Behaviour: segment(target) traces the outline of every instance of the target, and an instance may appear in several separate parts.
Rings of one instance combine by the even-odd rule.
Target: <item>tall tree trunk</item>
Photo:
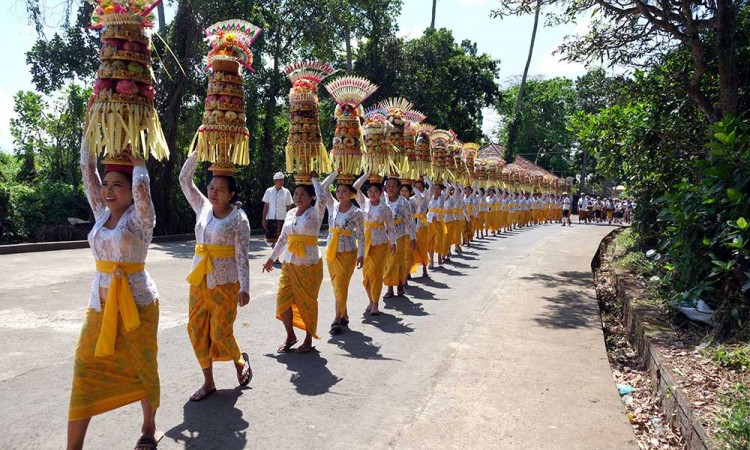
[[[516,139],[518,124],[518,114],[521,104],[529,68],[533,53],[539,18],[541,5],[541,0],[537,0],[535,11],[535,15],[533,28],[528,55],[524,70],[522,76],[511,122],[509,126],[508,141],[507,143],[506,154],[509,159],[513,154],[515,141]]]
[[[347,74],[352,76],[353,72],[352,52],[351,43],[351,31],[349,26],[347,24],[345,34],[346,58],[347,56]]]
[[[722,119],[726,116],[737,114],[739,99],[739,84],[737,74],[737,57],[735,35],[736,10],[731,0],[716,0],[716,49],[720,88],[719,97],[719,114]]]
[[[434,29],[435,27],[436,10],[436,6],[437,0],[433,0],[432,7],[432,15],[430,28]]]
[[[151,185],[152,197],[157,218],[157,234],[168,234],[177,231],[171,212],[171,198],[175,193],[175,164],[177,160],[182,161],[177,147],[178,133],[178,123],[185,95],[190,85],[190,80],[187,74],[183,74],[177,63],[171,56],[164,58],[165,68],[173,76],[170,82],[166,74],[162,74],[164,81],[161,85],[166,94],[164,101],[160,106],[162,127],[171,156],[168,161],[151,164],[152,181]],[[168,42],[177,59],[182,62],[194,59],[197,51],[197,43],[200,39],[200,32],[193,9],[190,2],[181,1],[179,4]]]

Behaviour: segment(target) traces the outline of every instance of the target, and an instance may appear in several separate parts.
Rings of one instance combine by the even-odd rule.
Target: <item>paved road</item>
[[[261,275],[260,266],[267,252],[258,240],[251,249],[251,303],[240,311],[235,329],[241,348],[249,353],[256,374],[248,389],[237,389],[234,370],[228,362],[215,366],[219,393],[199,404],[186,401],[202,380],[185,329],[187,321],[187,274],[192,254],[192,242],[152,245],[147,265],[161,292],[160,350],[159,355],[162,395],[157,424],[165,433],[160,449],[323,448],[407,448],[618,449],[637,448],[607,364],[589,265],[599,242],[612,228],[592,225],[567,228],[549,225],[484,240],[426,280],[416,279],[406,298],[386,299],[384,313],[376,320],[359,316],[366,303],[359,270],[354,276],[350,298],[351,332],[333,338],[326,333],[333,312],[332,289],[326,280],[321,291],[319,354],[277,355],[274,348],[283,340],[283,327],[274,318],[277,272]],[[93,260],[88,249],[0,256],[0,352],[4,362],[0,370],[0,449],[63,449],[73,356],[91,282]],[[140,408],[136,403],[93,419],[87,439],[88,449],[132,449],[140,427]]]

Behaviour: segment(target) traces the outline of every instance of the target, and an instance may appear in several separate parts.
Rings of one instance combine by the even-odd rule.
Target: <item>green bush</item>
[[[717,434],[717,440],[724,443],[727,448],[734,450],[745,450],[750,448],[750,398],[746,386],[738,384],[731,390],[723,395],[723,403],[727,410],[719,415],[717,423],[720,430]]]
[[[661,208],[658,219],[664,226],[664,237],[661,248],[668,258],[664,280],[672,285],[674,292],[673,300],[681,302],[694,302],[701,298],[717,311],[715,318],[720,335],[746,334],[750,317],[750,249],[747,244],[750,228],[750,126],[738,119],[731,119],[712,125],[707,157],[696,162],[696,178],[679,180],[670,192],[655,201]]]
[[[59,182],[43,181],[33,185],[13,183],[0,183],[0,243],[5,244],[43,240],[78,239],[85,235],[85,230],[68,225],[67,217],[74,217],[86,220],[91,220],[91,213],[82,188]]]

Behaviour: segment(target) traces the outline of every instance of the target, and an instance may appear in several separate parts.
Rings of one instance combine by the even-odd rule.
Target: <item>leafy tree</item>
[[[517,98],[521,85],[516,85],[504,90],[497,105],[498,112],[505,117],[511,117],[517,113],[515,125],[509,120],[501,127],[499,141],[507,143],[514,125],[516,134],[515,154],[519,154],[537,164],[550,169],[558,176],[566,177],[575,175],[571,166],[575,136],[568,128],[569,119],[575,114],[577,97],[573,80],[558,77],[546,80],[531,80],[527,83],[525,99],[516,113]]]
[[[582,36],[571,36],[559,49],[568,60],[588,62],[596,60],[606,60],[613,64],[641,67],[655,67],[663,55],[673,50],[684,49],[689,56],[689,64],[686,68],[690,76],[685,85],[690,97],[710,121],[716,121],[726,115],[737,114],[739,104],[739,63],[745,50],[739,37],[746,32],[743,23],[748,12],[744,2],[734,0],[696,1],[670,1],[650,2],[642,0],[542,0],[542,6],[552,6],[546,16],[551,23],[572,22],[582,17],[593,17],[589,32]],[[503,2],[494,13],[501,16],[528,13],[537,0],[512,0]],[[711,80],[715,76],[718,81],[718,92],[714,96]]]

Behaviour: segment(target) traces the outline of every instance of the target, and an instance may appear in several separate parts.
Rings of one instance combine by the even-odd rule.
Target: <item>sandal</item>
[[[292,341],[287,341],[278,347],[277,352],[280,353],[288,353],[291,349],[298,341],[299,340],[295,339]]]
[[[298,354],[309,353],[316,349],[315,348],[314,346],[303,344],[302,346],[298,347],[294,352]]]
[[[216,388],[215,387],[207,391],[205,391],[202,386],[198,391],[197,391],[190,397],[190,401],[198,402],[203,400],[216,392]]]
[[[350,322],[348,318],[342,318],[340,321],[341,326],[345,327],[349,327],[348,326]]]
[[[338,322],[334,322],[331,324],[330,333],[332,335],[337,335],[341,333],[342,329],[341,330],[341,326]]]
[[[240,386],[247,386],[252,378],[252,370],[247,353],[242,353],[242,357],[244,361],[244,365],[243,369],[241,373],[241,378],[238,377],[238,379]]]
[[[157,448],[157,442],[154,437],[146,436],[141,436],[137,442],[134,450],[152,450]]]

